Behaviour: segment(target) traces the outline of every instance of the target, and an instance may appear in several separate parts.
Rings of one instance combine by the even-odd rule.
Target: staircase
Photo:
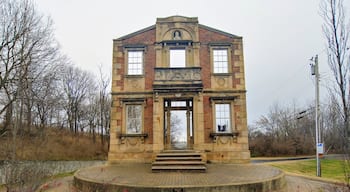
[[[205,163],[202,159],[201,154],[192,150],[167,150],[158,154],[155,160],[152,164],[152,172],[206,172],[206,167]]]

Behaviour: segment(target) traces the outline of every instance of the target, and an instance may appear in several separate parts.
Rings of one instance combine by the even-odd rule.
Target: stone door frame
[[[163,127],[164,133],[164,146],[166,150],[170,150],[175,149],[172,145],[170,137],[171,132],[171,128],[170,124],[171,120],[170,116],[170,112],[176,110],[186,110],[186,122],[187,128],[186,126],[187,134],[187,139],[186,144],[187,144],[186,148],[180,150],[192,149],[193,147],[194,130],[193,125],[194,124],[193,119],[194,115],[193,114],[193,98],[165,98],[164,101],[163,105],[164,109],[164,123]],[[186,106],[172,106],[171,103],[174,102],[186,102]],[[167,128],[170,128],[168,132]]]

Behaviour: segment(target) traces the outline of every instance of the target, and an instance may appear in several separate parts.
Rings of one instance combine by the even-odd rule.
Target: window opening
[[[231,132],[231,120],[230,115],[231,117],[230,108],[230,104],[215,104],[216,125],[216,131],[219,132]]]
[[[185,49],[171,49],[170,52],[170,67],[175,68],[181,68],[186,67],[186,53]]]
[[[213,63],[214,73],[228,73],[228,53],[227,49],[214,49],[213,52]]]
[[[174,107],[186,107],[186,101],[171,101],[171,106]]]
[[[126,112],[127,116],[126,127],[126,133],[129,134],[139,134],[141,133],[142,123],[142,105],[126,105]]]
[[[128,75],[142,75],[143,71],[143,51],[128,51]]]

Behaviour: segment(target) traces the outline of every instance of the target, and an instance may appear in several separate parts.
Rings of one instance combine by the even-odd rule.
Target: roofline
[[[155,24],[137,31],[123,36],[113,40],[118,41],[119,41],[127,39],[140,34],[151,30],[156,28],[156,24]],[[242,37],[219,30],[202,24],[198,24],[198,26],[207,30],[214,32],[219,33],[223,35],[228,36],[231,38],[242,39]]]
[[[140,34],[151,30],[154,29],[155,29],[156,25],[152,25],[150,26],[137,31],[123,36],[113,40],[117,41],[124,40],[129,38]]]
[[[174,23],[178,22],[185,23],[198,23],[198,17],[188,17],[180,15],[172,15],[174,16],[162,17],[156,19],[156,23]],[[182,21],[176,20],[168,20],[170,19],[173,18],[173,19],[177,18],[186,19]]]
[[[232,38],[234,38],[243,39],[241,38],[243,37],[232,34],[216,29],[202,24],[198,24],[198,26],[213,32],[216,32],[226,36],[228,36]]]

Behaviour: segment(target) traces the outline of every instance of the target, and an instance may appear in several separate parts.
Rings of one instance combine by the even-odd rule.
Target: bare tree
[[[109,126],[110,120],[109,122],[110,113],[110,109],[111,101],[108,89],[110,81],[110,76],[105,75],[102,71],[102,65],[100,65],[99,68],[99,81],[98,85],[99,89],[99,97],[98,95],[99,101],[98,100],[99,108],[99,120],[98,120],[100,128],[100,139],[101,137],[102,149],[105,143],[104,139],[105,135],[109,136]],[[107,142],[109,145],[109,140]]]
[[[339,113],[338,105],[335,98],[332,98],[336,95],[332,94],[334,95],[330,95],[330,99],[328,104],[324,106],[324,110],[325,110],[322,116],[321,117],[322,123],[323,121],[324,131],[322,137],[327,145],[326,152],[327,154],[327,151],[333,151],[336,153],[343,153],[343,147],[344,141],[342,135],[343,132],[342,127],[343,121],[340,116]]]
[[[342,145],[344,154],[347,154],[346,157],[349,161],[350,148],[349,135],[350,137],[349,114],[349,84],[350,54],[350,41],[349,37],[350,33],[350,18],[346,15],[343,0],[322,0],[320,12],[324,21],[323,30],[326,40],[326,46],[328,57],[328,64],[333,74],[335,81],[335,85],[332,91],[332,97],[341,120],[342,120],[341,131],[343,144]],[[350,166],[348,163],[344,169],[347,180],[349,180]]]
[[[181,128],[182,120],[179,116],[174,113],[169,112],[171,113],[170,130],[170,140],[172,143],[175,142],[179,142],[180,140],[182,130]]]
[[[343,121],[343,133],[345,138],[347,138],[349,134],[349,87],[348,83],[349,79],[350,58],[349,42],[350,28],[349,18],[346,17],[344,10],[344,0],[324,0],[321,4],[321,14],[324,20],[323,30],[327,43],[326,42],[327,48],[326,46],[328,57],[328,64],[333,74],[335,81],[336,85],[332,91],[334,92],[333,98],[335,99],[335,103],[338,109],[340,115]]]
[[[31,1],[27,0],[22,1],[16,0],[2,0],[0,3],[0,93],[2,97],[0,111],[1,116],[5,111],[7,117],[11,117],[14,110],[8,107],[21,107],[16,111],[21,114],[18,117],[22,118],[24,112],[24,105],[27,104],[27,114],[30,114],[31,110],[28,94],[28,89],[44,68],[50,63],[56,55],[58,48],[57,44],[53,37],[52,26],[51,20],[38,13]],[[20,98],[16,105],[12,103]],[[27,119],[30,125],[30,119]],[[6,118],[4,120],[12,120]],[[22,119],[18,120],[22,123]]]
[[[86,116],[88,122],[89,132],[92,135],[93,143],[96,143],[96,137],[98,122],[98,113],[99,109],[98,100],[95,93],[95,95],[90,95],[88,99],[89,105],[87,105],[85,110],[86,110],[87,113]]]
[[[52,63],[58,51],[58,46],[53,36],[51,20],[38,13],[33,4],[30,0],[1,0],[0,3],[0,94],[1,98],[0,103],[0,116],[4,117],[1,134],[11,130],[12,140],[11,146],[12,150],[11,159],[16,160],[17,141],[17,132],[22,131],[24,119],[30,127],[31,121],[32,103],[31,88],[32,84],[41,74],[48,64]]]
[[[93,94],[96,86],[92,74],[89,73],[73,66],[68,66],[63,74],[62,80],[62,84],[65,103],[64,105],[64,109],[66,113],[68,121],[68,126],[71,131],[77,134],[79,130],[83,126],[79,126],[79,123],[82,119],[82,107],[87,100],[89,94]]]
[[[315,145],[312,145],[313,139],[312,131],[308,129],[313,122],[311,113],[304,114],[302,118],[298,115],[300,111],[304,111],[294,105],[293,107],[282,107],[276,104],[271,107],[270,111],[267,115],[263,116],[253,125],[249,125],[250,132],[249,136],[252,155],[274,156],[279,155],[301,155],[310,154],[310,153]]]
[[[33,81],[28,94],[29,97],[27,101],[32,103],[29,105],[32,109],[30,115],[28,115],[27,119],[32,119],[29,121],[35,124],[33,125],[39,129],[40,136],[44,136],[45,127],[48,125],[51,125],[53,115],[56,110],[61,110],[60,104],[62,103],[61,90],[59,90],[59,78],[61,77],[63,65],[57,64],[49,66],[44,72],[43,70],[42,74],[34,81]]]

